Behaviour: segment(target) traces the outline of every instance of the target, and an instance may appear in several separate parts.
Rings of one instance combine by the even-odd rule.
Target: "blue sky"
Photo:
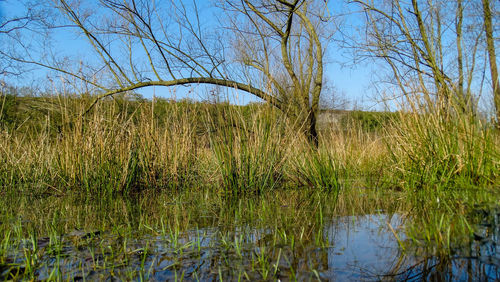
[[[352,105],[368,110],[381,109],[380,105],[376,105],[375,101],[371,98],[374,93],[371,86],[372,78],[372,74],[376,73],[375,66],[366,62],[354,65],[342,50],[335,43],[331,43],[329,47],[326,59],[329,63],[325,66],[325,81],[328,81],[328,85],[333,87],[337,95],[348,99]],[[192,85],[188,87],[181,86],[172,88],[159,87],[140,89],[139,93],[148,98],[154,95],[167,98],[183,98],[187,97],[195,99],[203,99],[207,97],[211,86],[200,86]],[[83,58],[88,57],[89,45],[80,38],[75,35],[66,33],[59,35],[55,34],[59,42],[55,51],[61,53],[65,50],[70,50]],[[233,103],[243,104],[259,100],[251,95],[244,92],[227,89],[226,93]],[[0,16],[3,14],[9,14],[21,12],[21,8],[17,1],[8,0],[6,1],[0,0]],[[25,77],[16,83],[17,85],[30,84],[30,80],[40,76],[44,76],[41,69],[31,75]],[[346,12],[346,5],[331,4],[335,12]],[[355,17],[351,16],[347,20],[355,21]],[[323,95],[327,98],[328,94],[326,90]],[[331,1],[331,3],[341,3],[338,1]]]

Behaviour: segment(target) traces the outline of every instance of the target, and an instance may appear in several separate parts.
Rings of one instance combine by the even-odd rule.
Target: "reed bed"
[[[310,146],[299,127],[279,111],[263,104],[235,105],[159,99],[146,100],[139,97],[119,96],[98,103],[90,112],[84,114],[91,101],[89,97],[69,95],[43,97],[9,97],[9,103],[0,115],[0,232],[4,239],[0,241],[0,274],[9,279],[67,279],[78,276],[105,279],[111,273],[123,279],[149,279],[157,256],[167,253],[172,264],[166,266],[176,280],[185,277],[183,259],[198,261],[202,255],[218,249],[214,256],[219,267],[214,278],[231,277],[252,280],[278,278],[278,265],[293,279],[316,279],[322,266],[311,250],[330,249],[326,221],[339,216],[385,214],[402,220],[401,226],[387,226],[400,244],[403,259],[408,251],[418,256],[450,260],[454,252],[473,241],[485,217],[478,213],[492,214],[490,206],[497,206],[500,165],[500,135],[492,126],[473,115],[461,113],[450,104],[447,111],[412,97],[400,111],[386,115],[371,113],[369,118],[358,112],[337,127],[322,128],[318,148]],[[67,246],[74,246],[75,256],[61,256]],[[155,249],[159,241],[167,243],[165,249]],[[208,247],[201,242],[209,237],[211,242]],[[305,264],[302,253],[311,256]],[[243,267],[231,268],[234,262]],[[134,238],[142,238],[138,244]]]
[[[412,190],[429,189],[458,189],[470,187],[482,187],[498,185],[498,181],[500,174],[500,136],[492,126],[471,113],[464,113],[453,103],[428,102],[430,98],[410,97],[404,107],[399,113],[399,118],[388,127],[385,132],[385,140],[390,161],[386,174],[386,179],[394,186]]]
[[[0,185],[4,191],[13,190],[38,194],[83,191],[87,193],[127,193],[149,189],[180,189],[196,186],[209,186],[218,192],[226,194],[259,193],[281,187],[309,187],[337,192],[345,187],[384,187],[414,189],[442,187],[446,188],[493,185],[498,184],[500,167],[499,156],[499,134],[479,119],[466,114],[450,116],[410,99],[409,107],[376,122],[361,119],[344,122],[340,127],[324,129],[320,134],[319,148],[312,148],[301,134],[301,130],[277,110],[262,104],[240,106],[160,99],[148,100],[136,97],[118,96],[98,104],[89,113],[83,114],[91,101],[88,97],[61,95],[42,98],[19,97],[17,110],[10,109],[0,124]],[[373,124],[385,126],[373,129]]]
[[[43,114],[46,118],[42,124],[41,119],[29,119],[20,126],[3,126],[0,135],[0,186],[6,190],[15,189],[33,193],[65,193],[71,191],[83,191],[89,193],[106,193],[138,191],[148,188],[164,188],[179,189],[192,186],[211,186],[223,193],[258,193],[288,184],[293,180],[288,176],[297,170],[291,163],[292,157],[308,146],[291,129],[283,115],[264,105],[240,107],[223,104],[210,104],[185,102],[172,102],[160,99],[153,101],[134,101],[120,97],[100,103],[88,115],[82,115],[89,102],[82,98],[57,97],[49,101],[55,105],[51,111]],[[22,101],[29,103],[40,103],[38,98]]]

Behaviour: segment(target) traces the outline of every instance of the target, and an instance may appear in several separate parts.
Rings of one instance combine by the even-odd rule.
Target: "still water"
[[[499,280],[500,254],[496,247],[498,242],[500,211],[478,208],[473,211],[482,217],[471,240],[453,249],[451,255],[441,256],[406,235],[405,228],[416,217],[402,207],[396,207],[388,201],[384,204],[366,202],[361,206],[348,208],[350,202],[328,194],[316,193],[294,193],[286,192],[248,199],[227,199],[202,192],[195,194],[161,194],[95,199],[72,197],[14,198],[2,200],[0,230],[3,238],[0,250],[0,279],[4,280],[13,278],[41,280],[52,279],[88,280],[200,280],[204,281],[227,280],[302,280],[358,281],[481,280]]]

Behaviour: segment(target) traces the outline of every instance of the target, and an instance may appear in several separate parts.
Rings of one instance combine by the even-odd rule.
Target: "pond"
[[[347,196],[315,191],[274,191],[261,196],[243,197],[229,197],[201,189],[176,193],[158,192],[126,197],[113,196],[92,198],[75,196],[22,197],[4,196],[1,201],[0,228],[2,239],[0,249],[0,279],[129,280],[225,280],[332,280],[336,281],[423,280],[496,280],[500,278],[500,254],[496,247],[499,242],[500,209],[478,206],[470,209],[470,222],[474,222],[475,230],[469,240],[451,243],[452,249],[444,255],[433,246],[432,240],[425,243],[414,234],[407,235],[406,231],[415,229],[416,216],[407,205],[402,205],[399,196],[393,193],[382,196],[362,189]]]

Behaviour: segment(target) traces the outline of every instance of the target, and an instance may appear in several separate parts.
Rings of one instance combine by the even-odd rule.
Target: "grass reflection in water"
[[[474,237],[467,241],[454,236],[450,241],[451,251],[441,252],[443,245],[416,232],[417,228],[435,228],[430,220],[424,227],[418,218],[426,218],[426,209],[417,210],[411,203],[417,203],[416,199],[408,199],[397,193],[381,195],[381,191],[366,189],[352,189],[338,194],[306,190],[276,191],[245,199],[227,198],[209,191],[169,193],[164,192],[142,193],[138,196],[91,199],[87,197],[50,197],[41,199],[7,196],[1,200],[1,221],[0,274],[2,279],[93,279],[216,280],[268,280],[285,279],[308,280],[344,280],[349,278],[359,280],[464,279],[468,277],[480,277],[485,280],[498,278],[499,257],[495,248],[498,238],[498,213],[492,208],[474,206],[464,217],[474,230]],[[428,207],[438,212],[437,207]]]

